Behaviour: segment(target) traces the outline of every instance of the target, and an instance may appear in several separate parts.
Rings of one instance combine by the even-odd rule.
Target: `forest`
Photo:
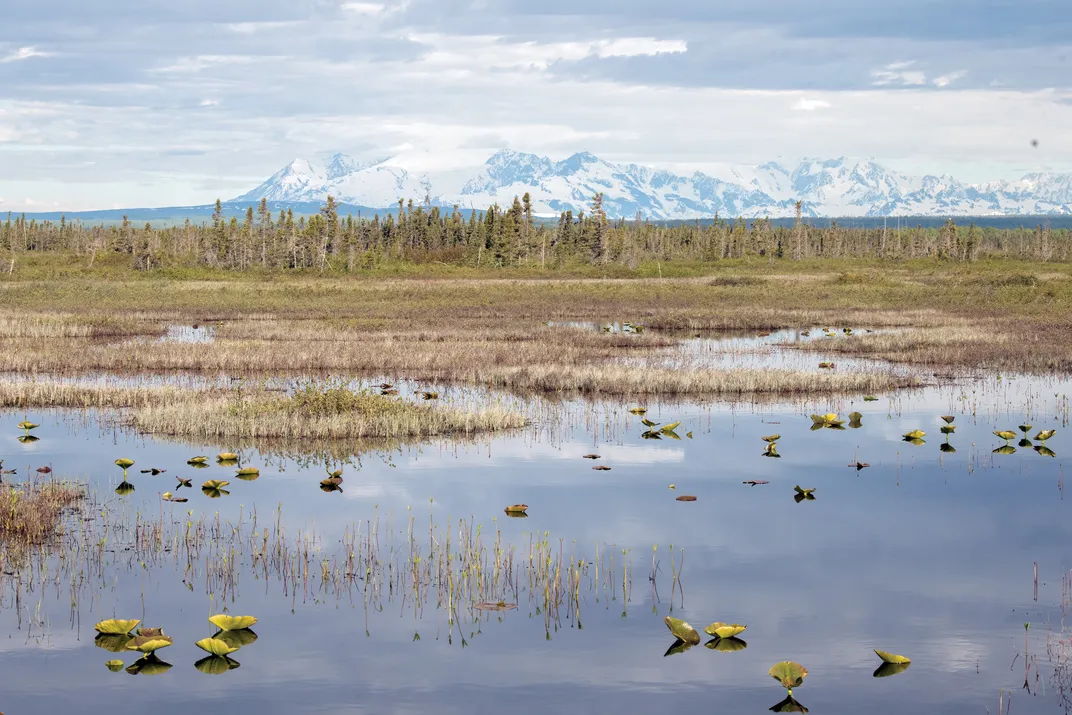
[[[555,220],[534,216],[528,193],[505,208],[496,205],[464,215],[458,210],[399,200],[397,209],[371,216],[340,215],[338,203],[329,195],[317,215],[297,216],[289,209],[273,214],[264,200],[248,207],[244,219],[224,217],[220,200],[210,221],[166,227],[136,226],[125,218],[119,226],[88,225],[78,221],[39,221],[9,214],[0,225],[0,251],[10,273],[23,253],[63,253],[89,257],[90,267],[98,256],[129,255],[131,268],[141,271],[192,265],[224,270],[313,271],[358,272],[386,263],[438,263],[479,268],[518,267],[549,269],[580,265],[609,265],[631,268],[650,262],[703,262],[749,258],[782,261],[809,259],[863,259],[896,260],[930,258],[960,263],[993,258],[1062,262],[1070,260],[1070,230],[1038,225],[1007,229],[977,226],[971,221],[948,220],[940,227],[844,227],[833,221],[826,226],[809,225],[799,214],[792,225],[773,225],[770,219],[717,219],[669,225],[642,220],[607,219],[600,193],[592,199],[588,212],[563,211]]]

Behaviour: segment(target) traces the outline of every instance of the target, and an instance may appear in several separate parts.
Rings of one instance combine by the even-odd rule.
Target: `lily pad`
[[[715,638],[709,641],[705,645],[706,648],[722,652],[734,652],[747,649],[747,642],[741,639],[732,637],[728,638]]]
[[[515,505],[507,506],[504,510],[506,514],[525,514],[527,511],[528,505],[524,504],[513,504]]]
[[[154,628],[139,628],[136,632],[137,636],[164,636],[163,629],[160,627],[156,627]]]
[[[879,666],[873,673],[873,677],[878,678],[893,676],[903,672],[908,669],[911,663],[902,663],[898,664],[883,662]]]
[[[664,654],[664,657],[684,653],[692,648],[697,644],[691,643],[687,643],[677,638],[671,645]]]
[[[232,461],[236,461],[240,458],[237,454],[228,452],[224,452],[217,455],[217,461],[223,461],[221,462]]]
[[[794,486],[795,492],[801,495],[807,496],[813,494],[816,490],[816,488],[806,488],[808,489],[803,488],[798,485]]]
[[[1056,457],[1056,453],[1044,445],[1038,445],[1033,448],[1040,455],[1053,458]]]
[[[950,444],[946,442],[941,444],[939,448],[941,452],[948,453],[955,453],[956,449]]]
[[[113,672],[117,672],[123,670],[125,663],[121,660],[108,660],[105,664],[109,671]]]
[[[906,657],[875,649],[874,651],[883,662],[893,664],[907,664],[911,662],[910,659],[906,658]]]
[[[923,431],[918,429],[907,432],[903,435],[905,441],[910,441],[920,439],[924,437],[926,433]]]
[[[636,415],[642,415],[647,412],[646,408],[638,407],[630,408],[629,412]]]
[[[1053,437],[1057,430],[1042,430],[1035,435],[1034,439],[1037,441],[1045,441]]]
[[[254,625],[258,619],[252,616],[232,616],[225,614],[218,614],[209,618],[208,621],[221,630],[226,631],[248,629]]]
[[[910,439],[906,438],[904,441],[915,446],[921,446],[927,443],[925,440],[920,438]]]
[[[866,402],[874,402],[879,400],[878,396],[868,395],[862,399]]]
[[[781,683],[786,688],[790,690],[794,687],[800,686],[808,673],[807,669],[798,663],[787,661],[783,661],[771,667],[768,672],[770,676]]]
[[[600,471],[610,471],[611,467],[604,465],[597,465],[592,468],[593,470]]]
[[[778,441],[782,436],[778,433],[761,437],[762,440],[768,443],[773,443]]]
[[[952,424],[955,420],[955,416],[951,415],[944,415],[939,418],[941,419],[948,424]]]
[[[109,635],[127,635],[140,623],[140,619],[129,620],[115,619],[100,621],[93,628],[99,633]]]
[[[1011,455],[1016,452],[1016,448],[1011,445],[1007,444],[993,450],[993,453],[1003,455]]]
[[[660,431],[665,432],[663,433],[671,432],[677,428],[682,423],[679,421],[665,425],[660,428]]]
[[[206,480],[202,485],[202,489],[217,490],[221,489],[230,483],[226,481],[212,479],[214,480]]]
[[[956,425],[944,425],[940,427],[940,433],[947,435],[955,433]]]
[[[245,467],[237,470],[236,474],[238,477],[242,477],[259,476],[259,469],[255,467]]]
[[[693,502],[697,501],[697,497],[690,495],[683,495],[676,497],[676,501],[683,502]]]
[[[683,620],[674,618],[670,616],[665,616],[664,622],[675,637],[684,642],[690,644],[695,645],[701,643],[701,638],[698,632],[689,624]]]
[[[992,432],[994,435],[1002,439],[1007,441],[1016,438],[1016,432],[1009,430],[1000,430]]]
[[[704,629],[706,634],[725,639],[735,637],[746,630],[747,626],[738,624],[728,624],[720,622],[716,622],[711,624]]]
[[[35,442],[40,440],[40,438],[29,434],[25,434],[18,437],[17,440],[21,443],[26,444]]]
[[[148,654],[160,649],[171,646],[173,642],[172,638],[168,636],[158,635],[152,635],[150,636],[137,636],[131,639],[126,646],[128,650],[134,650]]]
[[[18,423],[17,427],[26,431],[34,429],[41,425],[27,421],[23,421]]]
[[[258,638],[257,634],[249,628],[226,631],[218,631],[212,638],[223,642],[232,648],[237,649],[254,643]]]
[[[225,656],[235,652],[239,649],[234,647],[222,640],[209,637],[198,641],[194,644],[201,649],[215,656]]]
[[[236,661],[226,657],[216,656],[211,655],[197,661],[194,665],[197,670],[205,674],[216,675],[222,674],[239,667],[241,665]]]
[[[115,460],[115,464],[125,470],[134,465],[135,463],[134,461],[127,458],[122,458]]]
[[[201,455],[193,457],[187,460],[187,464],[193,465],[200,464],[207,464],[209,457]]]
[[[473,606],[476,610],[484,611],[501,612],[513,610],[517,608],[517,603],[510,603],[503,601],[496,602],[484,602],[478,603]]]

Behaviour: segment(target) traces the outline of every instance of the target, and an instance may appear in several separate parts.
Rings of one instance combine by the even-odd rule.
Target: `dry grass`
[[[0,381],[0,407],[21,408],[63,407],[70,408],[129,408],[182,403],[202,398],[206,392],[167,387],[100,385],[87,385],[40,381]]]
[[[87,486],[73,483],[47,481],[35,483],[27,483],[15,485],[0,484],[0,545],[28,546],[45,543],[59,532],[63,522],[64,515],[82,504],[87,494]]]
[[[334,387],[325,388],[311,385],[286,396],[263,394],[204,400],[190,400],[180,404],[146,407],[134,412],[132,419],[134,426],[143,432],[184,437],[249,439],[254,438],[287,439],[395,438],[422,437],[450,434],[469,434],[518,428],[525,425],[525,417],[513,412],[495,409],[469,411],[429,404],[415,404],[392,397]]]

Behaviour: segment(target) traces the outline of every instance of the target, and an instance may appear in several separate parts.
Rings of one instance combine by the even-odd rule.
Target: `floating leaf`
[[[948,424],[952,424],[955,420],[955,416],[951,415],[944,415],[940,417],[940,418]]]
[[[810,488],[806,489],[797,485],[793,488],[798,494],[806,496],[813,494],[816,490],[816,488]]]
[[[807,713],[810,711],[807,708],[793,698],[791,694],[783,700],[769,709],[770,711],[779,713],[784,712],[794,712]]]
[[[1004,430],[1002,431],[994,431],[993,434],[998,437],[1007,441],[1012,439],[1016,437],[1016,433],[1010,430]]]
[[[601,458],[600,455],[596,454],[587,454],[582,456],[585,459],[596,460]]]
[[[319,488],[326,493],[342,492],[343,491],[339,485],[335,484],[327,484],[321,483]]]
[[[344,482],[341,477],[330,477],[321,481],[320,484],[322,486],[337,486]]]
[[[797,663],[788,661],[784,661],[772,666],[768,672],[770,676],[781,683],[786,688],[790,690],[794,687],[800,686],[808,673],[807,669]]]
[[[115,459],[115,464],[125,470],[136,463],[134,461],[126,458],[121,458],[116,460]]]
[[[863,414],[857,411],[849,413],[849,421],[858,421],[862,420]]]
[[[226,657],[216,656],[210,655],[195,662],[194,666],[200,672],[211,675],[217,675],[225,673],[241,666],[238,662]]]
[[[24,434],[16,439],[21,443],[26,444],[35,442],[40,440],[40,438],[33,435],[28,434]]]
[[[694,645],[701,643],[701,638],[698,632],[689,624],[683,620],[674,618],[670,616],[665,616],[664,622],[674,636],[685,643]]]
[[[927,443],[925,440],[919,438],[911,439],[906,438],[905,441],[914,446],[920,446]]]
[[[117,672],[123,670],[124,666],[124,662],[121,660],[108,660],[105,664],[109,671],[113,672]]]
[[[19,422],[17,426],[20,429],[28,431],[36,428],[41,425],[26,421]]]
[[[910,663],[904,663],[898,664],[883,662],[879,666],[873,673],[873,677],[878,678],[893,676],[903,672],[908,669]]]
[[[154,628],[139,628],[136,633],[137,636],[164,636],[162,627],[156,627]]]
[[[743,640],[733,637],[728,638],[715,638],[709,641],[705,645],[706,648],[722,652],[734,652],[747,649],[747,642]]]
[[[659,423],[654,422],[645,418],[641,420],[641,423],[650,428],[657,426]]]
[[[751,486],[762,485],[769,484],[769,481],[765,480],[747,480],[742,482],[743,484]]]
[[[636,415],[642,415],[647,412],[646,408],[638,407],[629,409],[629,412]]]
[[[706,634],[725,639],[732,638],[738,635],[746,630],[747,626],[738,624],[727,624],[720,622],[716,622],[711,624],[704,629]]]
[[[222,640],[210,637],[198,641],[194,644],[201,649],[215,656],[225,656],[237,651],[238,649],[231,646],[226,642]]]
[[[229,482],[220,480],[213,479],[205,481],[202,485],[202,489],[213,490],[217,490],[221,489],[229,484]]]
[[[255,467],[245,467],[237,470],[236,474],[238,477],[242,477],[259,476],[259,469]]]
[[[781,435],[776,433],[776,434],[761,437],[762,440],[768,443],[773,443],[778,441],[781,437]]]
[[[250,645],[258,639],[257,634],[252,630],[247,628],[227,631],[219,631],[211,637],[214,639],[219,640],[236,650],[242,647]]]
[[[239,457],[236,453],[224,452],[217,455],[217,461],[225,462],[234,461],[238,461]]]
[[[162,648],[171,646],[173,642],[171,637],[160,635],[153,635],[151,636],[137,636],[131,639],[127,644],[127,650],[135,650],[147,654],[152,653]]]
[[[810,493],[806,494],[796,493],[793,498],[796,503],[800,503],[806,500],[811,501],[817,500],[816,499],[815,495]]]
[[[858,471],[862,470],[862,469],[870,467],[868,463],[856,461],[856,462],[848,464],[847,466],[854,468]]]
[[[426,391],[421,393],[422,398],[425,400],[435,400],[439,398],[438,392],[430,392]]]
[[[187,464],[193,465],[202,464],[206,464],[209,458],[206,456],[196,456],[187,460]]]
[[[906,441],[910,441],[920,439],[925,436],[925,432],[917,429],[905,433],[903,436]]]
[[[160,660],[151,654],[137,660],[125,670],[132,675],[158,675],[164,673],[172,668],[172,664]]]
[[[1018,429],[1026,435],[1031,429],[1032,429],[1033,425],[1024,423],[1018,426]]]
[[[1042,430],[1035,435],[1034,439],[1037,441],[1045,441],[1053,437],[1056,431],[1057,430]]]
[[[649,430],[641,434],[641,438],[652,440],[661,440],[662,436],[660,432],[651,430]]]
[[[593,470],[600,471],[610,471],[611,467],[610,466],[602,465],[598,465],[593,467]]]
[[[993,453],[1003,455],[1011,455],[1016,452],[1016,448],[1007,444],[993,450]]]
[[[874,651],[883,662],[893,664],[907,664],[911,662],[910,659],[906,658],[906,657],[875,649]]]
[[[666,433],[671,432],[682,423],[679,421],[662,426],[660,431]]]
[[[527,511],[528,505],[524,504],[514,504],[516,505],[507,506],[504,511],[508,514],[525,514]]]
[[[1023,448],[1031,448],[1033,445],[1030,439],[1022,438],[1017,444],[1018,447]]]
[[[258,619],[252,616],[232,616],[225,614],[218,614],[209,618],[208,621],[221,630],[226,631],[248,629],[256,623]]]
[[[947,442],[941,444],[939,448],[941,452],[948,453],[955,453],[956,449],[950,444]]]
[[[868,395],[862,399],[866,402],[874,402],[879,400],[878,396]]]
[[[947,435],[954,433],[956,429],[956,425],[944,425],[940,427],[941,433]]]
[[[230,494],[230,491],[223,489],[214,489],[202,488],[202,492],[208,497],[213,499],[217,499]]]
[[[697,497],[689,495],[684,495],[676,497],[676,501],[683,502],[695,502],[697,499]]]
[[[517,608],[517,603],[508,603],[504,601],[499,601],[497,602],[484,602],[475,604],[473,608],[483,611],[495,611],[497,612],[513,610]]]
[[[93,628],[99,633],[109,635],[124,635],[128,634],[140,623],[140,619],[129,620],[113,619],[98,622]]]
[[[1050,457],[1056,457],[1055,452],[1044,445],[1036,445],[1033,449],[1039,454],[1043,456]]]

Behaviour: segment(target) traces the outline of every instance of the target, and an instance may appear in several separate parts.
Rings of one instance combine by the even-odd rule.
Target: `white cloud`
[[[938,87],[944,87],[948,86],[959,79],[965,77],[968,71],[960,70],[934,78],[931,83]]]
[[[640,37],[636,38],[624,38],[597,42],[594,48],[594,54],[600,58],[615,57],[652,56],[663,54],[674,54],[687,52],[688,48],[687,42],[680,40],[664,40],[648,37]]]
[[[342,9],[360,15],[379,15],[385,12],[386,8],[385,4],[374,2],[344,2],[341,6]]]
[[[219,100],[207,98],[202,100],[199,104],[200,107],[210,107],[217,106],[220,104]]]
[[[812,99],[801,97],[793,104],[791,108],[798,111],[806,111],[810,112],[815,110],[828,108],[832,106],[831,103],[825,100]]]
[[[17,48],[13,53],[0,57],[0,64],[7,63],[29,59],[35,57],[48,57],[53,55],[53,53],[40,51],[31,46]]]

